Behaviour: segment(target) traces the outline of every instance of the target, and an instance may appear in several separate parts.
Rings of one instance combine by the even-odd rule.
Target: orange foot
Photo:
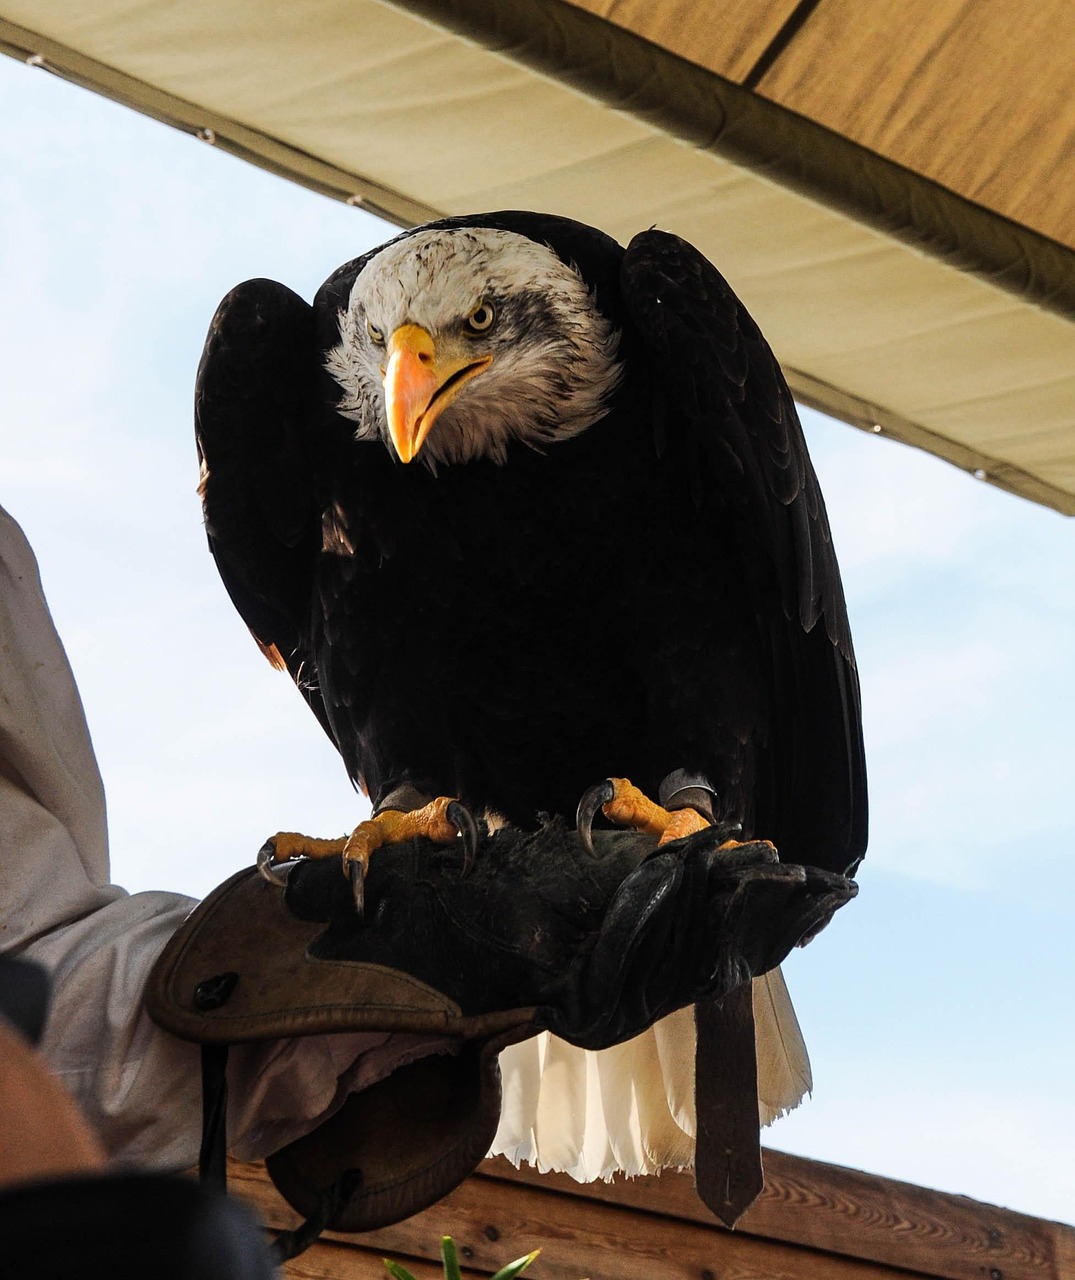
[[[421,837],[439,844],[451,844],[461,835],[464,841],[464,876],[471,869],[478,839],[477,828],[471,815],[460,802],[448,797],[439,797],[422,807],[409,812],[387,809],[358,825],[350,835],[336,839],[319,839],[292,832],[279,832],[267,841],[258,854],[257,865],[262,875],[278,886],[285,883],[277,869],[281,864],[304,858],[340,857],[344,872],[351,882],[357,911],[361,915],[364,908],[364,884],[371,856],[375,850],[385,845],[401,843]]]
[[[658,847],[709,827],[711,822],[697,811],[689,807],[670,811],[657,804],[625,778],[610,778],[590,789],[580,801],[577,817],[577,829],[588,852],[594,854],[591,827],[598,808],[613,823],[658,836]]]
[[[598,809],[613,823],[658,836],[658,847],[703,830],[714,824],[691,806],[669,811],[653,801],[626,778],[610,778],[593,787],[585,794],[579,804],[576,822],[578,832],[587,851],[594,857],[591,826]],[[740,847],[741,841],[726,839],[718,846],[722,851]]]

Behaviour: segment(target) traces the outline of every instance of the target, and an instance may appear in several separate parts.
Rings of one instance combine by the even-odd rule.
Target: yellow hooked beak
[[[385,405],[388,427],[395,450],[403,463],[409,463],[419,452],[438,417],[456,396],[464,384],[485,370],[493,362],[490,354],[474,359],[470,351],[455,359],[439,358],[434,340],[428,331],[418,325],[408,324],[402,326],[391,335],[387,345],[388,360],[384,372]]]

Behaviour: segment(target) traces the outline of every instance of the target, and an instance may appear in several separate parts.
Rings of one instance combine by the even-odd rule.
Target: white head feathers
[[[357,424],[356,439],[387,439],[383,381],[384,340],[403,325],[412,324],[429,331],[439,353],[490,354],[493,360],[486,371],[468,381],[436,421],[421,453],[431,463],[460,463],[484,456],[502,464],[513,439],[537,449],[581,433],[603,416],[622,369],[616,358],[619,334],[597,308],[583,278],[545,246],[505,230],[469,227],[425,230],[395,242],[368,262],[353,285],[347,309],[340,314],[340,343],[327,354],[326,368],[343,390],[338,411]],[[482,303],[494,308],[494,323],[478,335],[465,327],[468,319]]]

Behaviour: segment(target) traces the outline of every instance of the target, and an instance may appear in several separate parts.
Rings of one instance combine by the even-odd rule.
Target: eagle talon
[[[366,864],[360,859],[348,859],[345,865],[352,892],[357,917],[362,920],[365,914],[365,904],[364,891],[366,871]]]
[[[459,800],[451,800],[445,811],[445,815],[450,822],[454,824],[463,841],[464,850],[461,878],[466,879],[473,872],[479,838],[477,825],[470,811]]]
[[[285,866],[293,865],[293,860],[277,865],[275,861],[276,855],[276,844],[272,838],[266,841],[258,852],[256,859],[256,867],[259,874],[271,884],[279,888],[287,888],[287,876],[280,873]]]
[[[597,857],[592,838],[592,823],[595,816],[602,807],[613,800],[615,793],[615,787],[612,779],[608,778],[589,788],[580,799],[576,815],[576,829],[584,849],[591,858]]]

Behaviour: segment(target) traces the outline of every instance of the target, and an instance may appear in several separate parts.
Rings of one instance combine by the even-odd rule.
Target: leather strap
[[[695,1004],[697,1038],[696,1079],[697,1136],[695,1166],[696,1186],[700,1198],[721,1221],[730,1228],[759,1195],[764,1185],[760,1145],[755,1038],[751,983],[747,982],[727,993],[722,1000],[703,1000]]]
[[[227,1074],[228,1044],[202,1044],[201,1049],[202,1096],[202,1137],[199,1155],[199,1175],[203,1186],[222,1192],[226,1192],[226,1122],[228,1095]]]

